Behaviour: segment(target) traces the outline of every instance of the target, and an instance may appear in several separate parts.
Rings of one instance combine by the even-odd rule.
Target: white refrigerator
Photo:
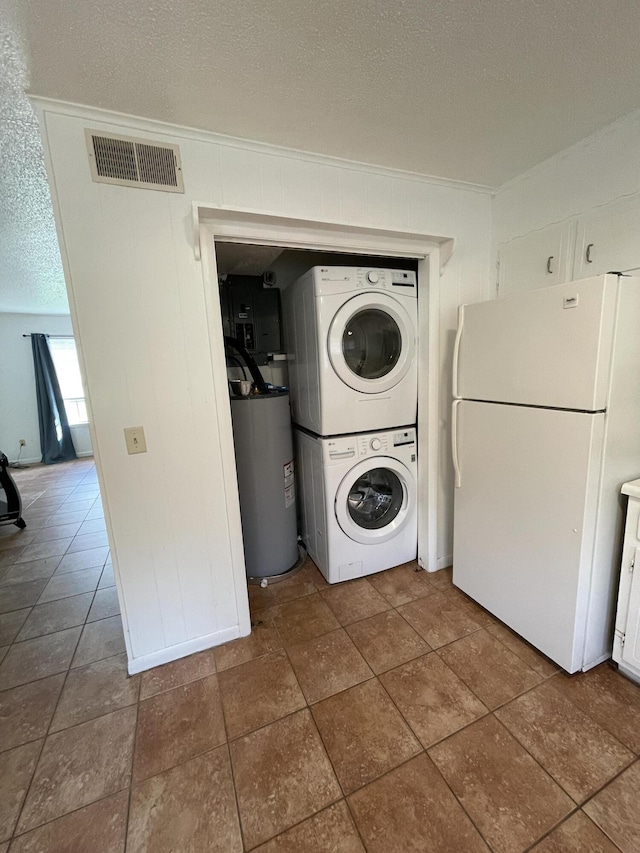
[[[455,482],[453,583],[568,672],[588,669],[611,656],[623,517],[620,484],[640,476],[640,278],[611,274],[461,307],[454,353],[452,439]]]

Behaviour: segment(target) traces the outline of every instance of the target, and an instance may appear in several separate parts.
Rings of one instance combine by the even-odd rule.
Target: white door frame
[[[214,240],[330,252],[412,258],[418,260],[419,297],[418,302],[418,341],[427,339],[427,346],[418,344],[418,478],[417,489],[418,511],[418,563],[429,572],[437,570],[437,527],[439,400],[439,283],[441,264],[450,258],[453,242],[451,238],[401,231],[362,227],[322,221],[298,219],[199,203],[193,203],[193,220],[196,258],[202,261],[202,268],[220,441],[222,449],[223,479],[228,515],[231,553],[241,636],[250,633],[250,620],[244,561],[243,540],[235,464],[233,436],[228,391]]]

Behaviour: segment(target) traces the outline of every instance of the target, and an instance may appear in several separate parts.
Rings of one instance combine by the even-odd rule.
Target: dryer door
[[[397,460],[380,456],[370,458],[355,465],[341,482],[336,493],[335,506],[336,519],[344,533],[355,541],[366,545],[389,541],[402,530],[408,521],[410,509],[416,500],[416,489],[414,477],[407,467]]]
[[[335,372],[344,383],[356,391],[369,394],[385,392],[394,387],[409,372],[415,353],[415,325],[404,306],[397,300],[385,293],[367,292],[353,297],[343,304],[334,317],[329,330],[327,343],[330,361]]]

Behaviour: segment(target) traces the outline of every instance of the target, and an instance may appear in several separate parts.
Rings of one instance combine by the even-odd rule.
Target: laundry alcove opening
[[[212,304],[217,305],[222,328],[234,444],[246,569],[253,583],[272,584],[280,577],[290,577],[303,565],[305,553],[300,543],[307,540],[310,521],[306,507],[320,498],[301,491],[314,488],[312,471],[301,472],[314,464],[304,449],[312,443],[305,429],[292,424],[289,392],[293,334],[305,335],[304,321],[287,309],[294,288],[300,288],[300,278],[312,268],[347,268],[366,276],[366,270],[384,269],[412,273],[417,281],[419,261],[414,258],[318,251],[281,246],[214,240],[218,293]],[[387,548],[398,547],[397,532],[405,521],[409,501],[414,513],[417,499],[416,478],[399,463],[394,469],[361,463],[362,471],[353,479],[351,494],[347,488],[342,526],[353,526],[353,541],[392,540]],[[407,350],[409,338],[414,338],[413,369],[417,370],[417,286],[414,293],[415,319],[412,328],[400,328],[402,321],[372,307],[360,313],[360,319],[344,332],[351,346],[352,370],[380,379],[387,369],[385,362],[394,363]],[[400,453],[416,462],[415,413],[408,423],[389,426],[389,442],[396,439]],[[361,445],[367,431],[351,427],[349,410],[344,412],[344,421],[331,434],[351,434],[357,447],[355,463],[363,452]],[[366,339],[386,342],[376,347],[362,342]],[[386,458],[386,435],[380,458]],[[413,455],[407,445],[413,440]]]

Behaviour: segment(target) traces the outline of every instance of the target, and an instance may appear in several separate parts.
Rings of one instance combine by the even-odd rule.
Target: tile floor
[[[330,588],[310,561],[296,577],[265,589],[250,587],[253,635],[133,677],[127,676],[121,625],[93,464],[85,461],[16,472],[26,507],[27,530],[0,529],[0,853],[235,852],[254,850],[260,853],[522,853],[638,853],[640,849],[640,690],[607,665],[570,679],[454,588],[449,570],[429,576],[409,564],[373,577]]]

